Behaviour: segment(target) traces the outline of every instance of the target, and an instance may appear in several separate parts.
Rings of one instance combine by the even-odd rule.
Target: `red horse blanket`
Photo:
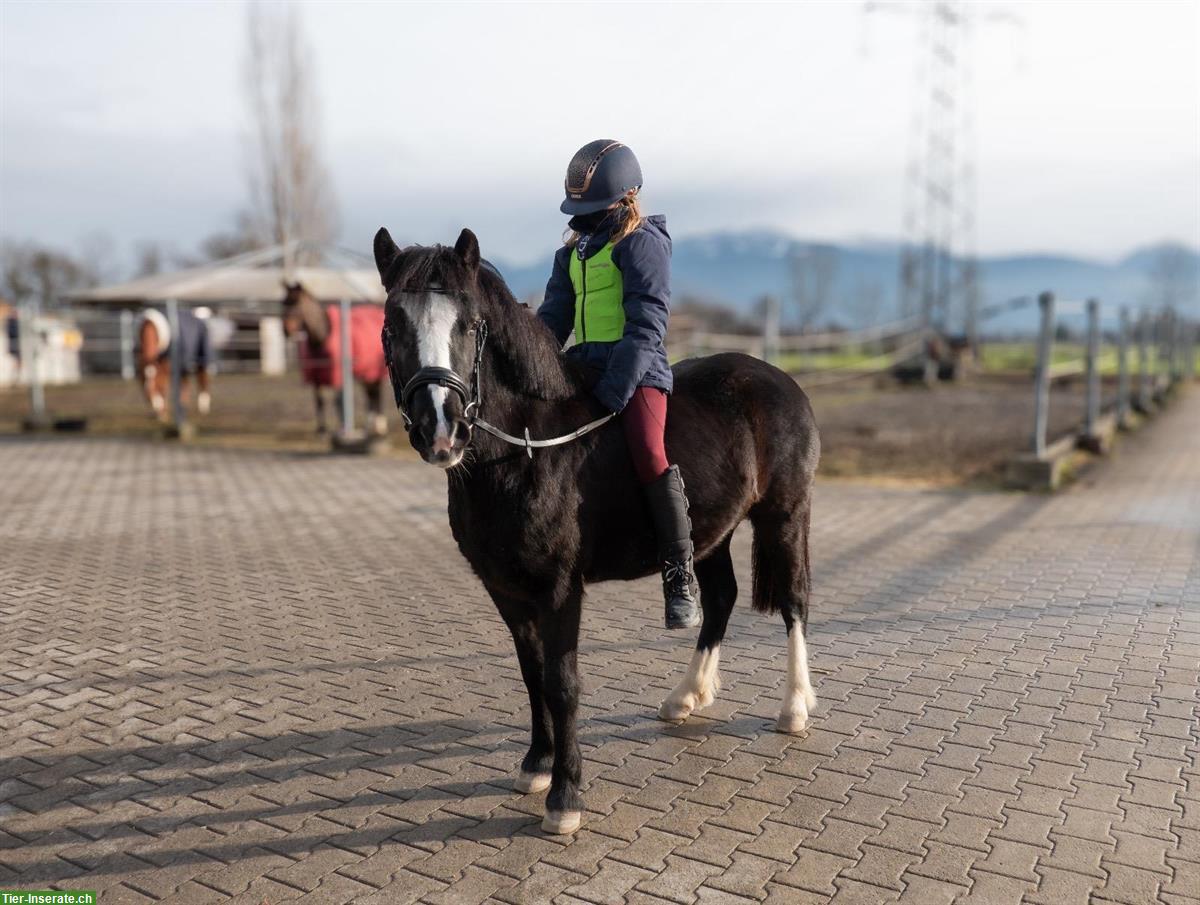
[[[383,380],[387,373],[382,346],[381,335],[384,323],[384,311],[381,305],[358,305],[351,308],[351,325],[350,342],[352,362],[352,373],[355,379],[367,383],[374,383]],[[330,325],[330,333],[320,353],[314,353],[306,340],[301,341],[299,347],[302,378],[306,383],[340,389],[342,382],[341,355],[341,311],[339,305],[330,305],[327,309]]]

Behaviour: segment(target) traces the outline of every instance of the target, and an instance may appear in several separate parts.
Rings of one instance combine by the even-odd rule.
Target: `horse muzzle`
[[[420,424],[414,424],[410,431],[410,441],[426,463],[445,469],[452,468],[461,462],[466,448],[470,441],[471,430],[469,422],[465,418],[456,417],[446,420],[438,419],[436,425],[430,425],[422,418]]]

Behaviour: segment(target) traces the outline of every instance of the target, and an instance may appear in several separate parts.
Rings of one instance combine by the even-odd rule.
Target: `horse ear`
[[[468,269],[473,272],[478,269],[480,262],[480,251],[477,237],[469,228],[463,228],[455,244],[455,252]]]
[[[376,234],[374,240],[374,256],[381,279],[384,278],[389,267],[399,253],[399,249],[386,228],[381,227]]]

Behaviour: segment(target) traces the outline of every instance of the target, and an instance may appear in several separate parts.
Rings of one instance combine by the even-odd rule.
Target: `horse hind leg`
[[[152,386],[152,406],[159,421],[166,425],[170,420],[172,416],[168,400],[170,388],[169,368],[160,365],[155,367],[155,371],[150,381]]]
[[[695,651],[684,677],[663,702],[658,711],[659,718],[670,723],[684,720],[694,711],[706,707],[712,703],[720,686],[718,667],[721,644],[737,594],[737,586],[730,554],[730,535],[704,560],[696,563],[695,568],[701,591],[701,601],[703,620]]]
[[[199,367],[196,373],[196,379],[198,388],[197,401],[197,407],[200,414],[205,415],[209,413],[211,409],[211,380],[210,375],[206,367]]]
[[[325,401],[321,388],[318,384],[313,384],[313,390],[314,402],[317,425],[316,431],[318,435],[325,435],[328,431],[326,418]]]
[[[786,684],[777,728],[781,733],[794,734],[804,731],[817,702],[809,671],[806,633],[811,577],[808,544],[810,505],[807,497],[796,507],[763,508],[750,511],[750,516],[754,529],[753,558],[753,606],[757,611],[781,613],[788,636],[788,660]]]
[[[382,412],[382,382],[364,383],[367,398],[368,422],[368,430],[373,436],[384,437],[387,433],[387,418]]]

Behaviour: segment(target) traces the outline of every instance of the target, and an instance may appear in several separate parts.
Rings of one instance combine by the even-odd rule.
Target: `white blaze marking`
[[[430,293],[414,311],[414,322],[416,327],[419,363],[421,367],[433,367],[452,368],[450,351],[452,332],[458,316],[456,307],[451,300],[438,294]],[[434,441],[450,439],[450,429],[445,419],[444,408],[449,391],[445,388],[431,385],[427,388],[431,393],[437,420]]]

